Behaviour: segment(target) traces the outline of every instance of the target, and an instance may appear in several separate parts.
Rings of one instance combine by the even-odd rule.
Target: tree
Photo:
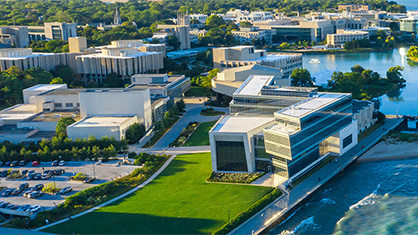
[[[251,27],[252,26],[251,22],[247,21],[243,21],[239,23],[239,26],[242,27]]]
[[[58,77],[62,78],[63,81],[68,84],[71,84],[76,76],[74,72],[70,66],[66,65],[58,65],[56,66],[55,66],[54,70],[51,71],[51,73],[54,77]]]
[[[58,77],[53,79],[52,80],[50,83],[51,84],[64,84],[64,82],[62,78]]]
[[[125,139],[127,140],[128,144],[134,144],[140,140],[145,134],[146,130],[145,131],[145,126],[142,124],[135,123],[128,127],[127,131],[126,129]]]
[[[300,68],[296,68],[298,69],[294,69],[291,74],[291,82],[292,86],[306,87],[310,87],[314,86],[315,80],[315,78],[311,77],[311,76],[310,72],[306,69]]]
[[[180,49],[180,46],[181,44],[176,36],[171,35],[167,37],[167,46],[173,47],[175,51],[176,50]]]
[[[408,50],[407,52],[407,56],[410,58],[417,58],[418,56],[418,46],[411,46]]]
[[[63,138],[67,137],[67,127],[72,124],[76,122],[72,117],[64,117],[59,120],[56,127],[56,136],[60,137],[58,138]]]
[[[400,86],[404,85],[406,81],[403,77],[402,73],[401,73],[404,69],[405,68],[398,65],[389,68],[386,74],[387,76],[388,81],[391,83],[398,84],[396,85]]]

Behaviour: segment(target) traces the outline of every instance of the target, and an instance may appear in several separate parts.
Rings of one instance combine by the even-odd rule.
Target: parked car
[[[12,161],[10,165],[12,167],[18,166],[18,161]]]
[[[11,162],[12,161],[7,161],[5,164],[5,166],[10,166]]]
[[[28,195],[28,198],[33,199],[37,198],[43,195],[43,192],[41,191],[35,191],[31,193]]]
[[[24,176],[26,176],[28,174],[28,170],[24,170],[20,173]]]
[[[28,173],[27,176],[27,180],[34,180],[34,178],[36,174],[34,173]]]
[[[35,173],[35,170],[29,170],[28,173],[29,174]]]
[[[40,173],[36,173],[33,179],[36,180],[40,180],[42,176]]]
[[[13,204],[10,204],[3,209],[13,209],[17,208],[17,205]]]
[[[27,164],[25,160],[21,160],[19,163],[19,166],[25,166]]]
[[[19,189],[14,189],[16,190],[12,191],[11,195],[15,195],[13,196],[19,195],[22,191],[22,189],[18,188]]]
[[[53,171],[54,175],[61,175],[65,173],[65,170],[61,169],[58,169]]]
[[[6,197],[10,195],[13,191],[12,189],[6,189],[2,194],[2,196]]]
[[[45,175],[43,173],[41,177],[42,180],[46,180],[50,178],[51,178],[52,174],[51,172]]]
[[[51,171],[49,170],[45,170],[42,172],[42,176],[50,174]]]
[[[29,184],[27,183],[22,183],[19,187],[19,189],[24,190],[28,188],[29,188]]]
[[[10,202],[5,202],[1,204],[0,203],[0,208],[4,208],[11,204]]]
[[[0,172],[0,176],[2,177],[6,177],[8,174],[8,170],[3,170],[5,171]]]
[[[35,191],[36,190],[43,190],[41,189],[45,186],[42,184],[38,184],[33,187]]]
[[[53,166],[57,166],[59,164],[58,160],[54,160],[51,165]]]
[[[32,164],[33,167],[39,166],[40,164],[40,162],[38,161],[33,161]]]
[[[34,212],[34,213],[39,211],[43,208],[41,206],[37,205],[33,206],[30,208],[30,211]]]
[[[94,178],[85,178],[87,179],[83,180],[83,183],[91,183],[96,179]]]
[[[0,161],[0,167],[4,165],[4,162],[2,161]]]
[[[62,166],[66,165],[66,161],[65,160],[61,160],[58,165],[61,166]]]
[[[71,186],[68,186],[66,187],[62,189],[61,189],[59,193],[61,194],[65,194],[72,191],[73,190]]]
[[[25,211],[30,208],[31,205],[27,204],[22,206],[21,206],[16,210],[21,211]]]
[[[32,188],[28,188],[23,194],[24,197],[28,197],[29,194],[35,191],[34,187],[30,187]]]

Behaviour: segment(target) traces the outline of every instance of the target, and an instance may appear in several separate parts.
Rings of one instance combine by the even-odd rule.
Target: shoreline
[[[331,54],[360,53],[382,52],[387,52],[392,51],[396,48],[375,48],[377,49],[365,48],[367,49],[351,50],[303,50],[287,50],[269,51],[267,52],[274,53],[300,53],[308,55],[318,55]]]
[[[414,158],[418,158],[418,143],[398,142],[392,143],[388,143],[384,141],[380,141],[379,143],[374,146],[362,156],[358,160],[359,163],[376,161],[395,160],[409,159]]]

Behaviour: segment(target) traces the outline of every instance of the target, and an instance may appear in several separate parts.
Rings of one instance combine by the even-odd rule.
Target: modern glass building
[[[213,171],[235,171],[242,172],[265,171],[271,170],[283,177],[290,178],[316,162],[331,155],[341,155],[357,143],[357,121],[353,119],[351,94],[331,93],[320,93],[314,88],[290,87],[275,87],[271,76],[250,76],[233,95],[233,99],[230,104],[230,115],[221,118],[209,133],[212,157]]]

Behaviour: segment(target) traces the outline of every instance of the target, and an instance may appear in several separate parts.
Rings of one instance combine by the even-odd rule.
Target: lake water
[[[417,11],[418,9],[418,1],[416,0],[396,0],[394,1],[398,3],[398,4],[405,5],[407,9],[408,10]]]
[[[379,73],[382,77],[386,77],[386,71],[391,67],[397,65],[403,66],[405,69],[402,73],[407,82],[406,83],[406,87],[392,92],[379,98],[380,102],[380,111],[386,114],[418,115],[418,64],[411,63],[407,60],[406,53],[408,48],[400,48],[392,51],[384,52],[356,53],[333,54],[315,55],[303,55],[303,67],[309,70],[312,76],[316,78],[317,84],[325,84],[335,70],[344,72],[349,71],[354,65],[358,64],[366,69],[370,69]],[[312,59],[317,59],[322,63],[309,63]]]
[[[412,160],[399,160],[380,162],[359,163],[333,181],[323,190],[314,195],[308,203],[302,206],[286,221],[270,234],[333,234],[340,235],[345,234],[349,235],[356,234],[418,234],[418,185],[417,181],[418,171],[418,159]]]

